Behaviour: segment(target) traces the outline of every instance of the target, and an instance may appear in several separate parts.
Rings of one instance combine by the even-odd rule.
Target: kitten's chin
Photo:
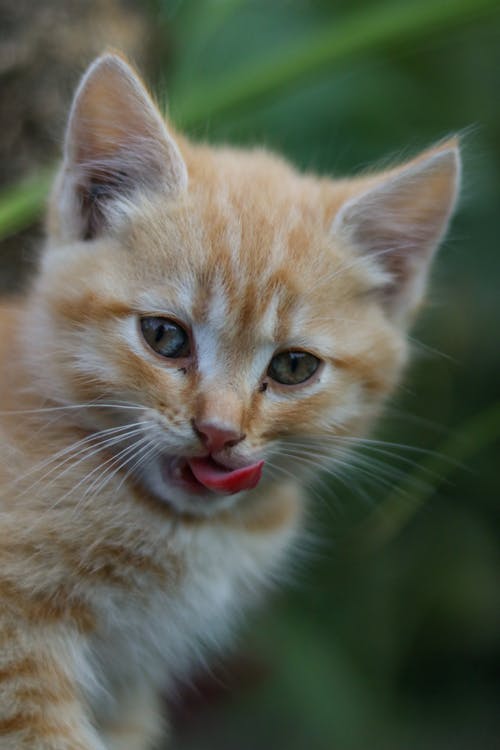
[[[208,517],[235,506],[248,491],[256,487],[261,477],[263,461],[236,469],[230,469],[219,464],[210,457],[192,458],[161,456],[138,477],[144,488],[158,501],[166,505],[177,513]]]

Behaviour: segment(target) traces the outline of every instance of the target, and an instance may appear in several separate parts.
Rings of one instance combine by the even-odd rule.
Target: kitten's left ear
[[[187,186],[187,170],[179,150],[169,133],[161,116],[145,88],[130,66],[116,54],[105,54],[96,60],[89,68],[76,91],[67,127],[63,168],[56,186],[55,202],[59,228],[63,234],[91,240],[105,230],[118,199],[129,199],[136,190],[148,191],[153,190],[161,191],[166,197],[171,197]]]
[[[445,232],[457,198],[460,174],[460,159],[457,139],[452,139],[401,168],[360,180],[355,192],[340,208],[333,222],[334,235],[343,239],[362,257],[366,258],[366,267],[373,272],[373,283],[385,308],[394,319],[406,323],[422,299],[428,270],[434,253]]]

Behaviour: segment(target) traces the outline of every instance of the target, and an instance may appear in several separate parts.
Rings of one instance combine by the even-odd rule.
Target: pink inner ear
[[[218,464],[210,457],[205,457],[201,458],[192,458],[187,461],[196,479],[203,485],[209,489],[231,494],[256,487],[261,478],[264,461],[257,462],[257,463],[234,470],[227,469]]]
[[[108,205],[113,198],[132,194],[137,188],[159,191],[165,195],[172,196],[187,187],[187,169],[179,150],[170,134],[160,113],[137,75],[122,59],[115,55],[103,55],[92,64],[83,78],[74,99],[66,134],[64,174],[69,178],[63,188],[77,190],[77,199],[73,204],[71,216],[63,217],[69,225],[78,228],[80,236],[90,240],[106,227],[109,212]],[[62,204],[67,212],[68,202]]]
[[[361,261],[366,258],[366,267],[374,270],[374,288],[381,288],[381,298],[386,308],[394,315],[413,310],[421,301],[427,270],[434,252],[443,236],[457,196],[460,167],[459,154],[456,143],[430,153],[403,167],[360,181],[360,192],[341,206],[331,229],[352,244]],[[383,275],[376,274],[377,268]]]

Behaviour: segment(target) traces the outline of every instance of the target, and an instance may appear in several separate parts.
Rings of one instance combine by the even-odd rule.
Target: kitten
[[[399,378],[407,357],[406,331],[422,299],[430,260],[445,230],[456,199],[459,173],[458,143],[450,140],[401,167],[340,182],[302,174],[268,151],[198,146],[168,129],[138,78],[121,58],[107,54],[93,63],[79,85],[69,118],[63,164],[50,199],[48,238],[37,275],[27,296],[4,303],[1,314],[0,592],[0,748],[36,750],[146,750],[161,733],[157,694],[172,678],[187,674],[200,656],[224,643],[232,623],[285,564],[285,556],[301,530],[305,480],[344,456],[348,437],[364,434]]]

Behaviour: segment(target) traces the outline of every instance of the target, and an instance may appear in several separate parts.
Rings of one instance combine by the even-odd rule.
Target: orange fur
[[[346,456],[344,437],[363,436],[398,380],[407,359],[406,330],[422,299],[428,266],[452,211],[458,184],[458,144],[447,141],[400,168],[339,182],[299,173],[279,157],[262,150],[248,151],[195,144],[168,130],[139,80],[122,59],[108,54],[92,65],[77,93],[68,128],[64,162],[54,188],[48,219],[48,242],[30,292],[0,307],[0,433],[4,458],[0,465],[0,594],[0,749],[53,750],[146,750],[161,726],[154,696],[171,678],[189,671],[200,649],[224,643],[234,612],[251,604],[264,584],[277,575],[293,539],[301,532],[306,479]],[[205,430],[234,437],[210,455],[233,472],[265,460],[264,476],[256,488],[229,495],[193,490],[174,473],[173,463],[207,455]],[[140,316],[166,317],[182,327],[191,345],[183,359],[168,358],[153,350],[141,333]],[[321,364],[309,380],[291,385],[274,381],[268,366],[275,355],[289,350],[311,353]]]

